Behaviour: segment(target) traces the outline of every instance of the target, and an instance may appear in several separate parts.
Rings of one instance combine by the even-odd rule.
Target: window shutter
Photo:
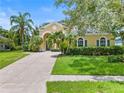
[[[110,40],[107,40],[107,46],[110,46]]]
[[[87,47],[87,40],[85,40],[85,47]]]
[[[78,46],[78,40],[75,40],[75,46],[79,47]]]
[[[98,39],[96,43],[98,43],[95,45],[100,46],[99,41]]]

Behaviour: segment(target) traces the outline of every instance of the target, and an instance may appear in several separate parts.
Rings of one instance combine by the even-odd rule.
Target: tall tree
[[[122,19],[124,18],[124,14],[121,10],[123,9],[123,7],[120,0],[56,0],[56,5],[59,6],[63,5],[66,6],[66,10],[64,12],[65,15],[67,15],[67,20],[66,20],[68,24],[71,29],[76,26],[77,26],[78,30],[85,34],[86,29],[91,28],[95,29],[99,31],[102,31],[113,32],[119,28],[121,26],[123,26],[123,22],[124,23]]]
[[[33,30],[32,35],[39,35],[40,33],[40,31],[38,27],[36,26]]]
[[[7,30],[3,28],[2,27],[1,25],[0,28],[0,35],[1,35],[8,38],[8,30]]]
[[[27,34],[28,33],[29,34],[28,30],[29,31],[33,30],[32,29],[33,22],[31,18],[31,15],[28,13],[19,13],[19,15],[15,15],[10,17],[10,19],[12,27],[13,30],[19,32],[21,42],[22,46],[23,49],[24,47],[24,39]]]

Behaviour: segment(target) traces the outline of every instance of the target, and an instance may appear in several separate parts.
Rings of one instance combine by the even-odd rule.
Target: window
[[[106,39],[105,38],[101,38],[100,41],[100,46],[106,46]]]
[[[80,38],[78,40],[78,47],[84,46],[83,45],[83,40],[84,39]]]

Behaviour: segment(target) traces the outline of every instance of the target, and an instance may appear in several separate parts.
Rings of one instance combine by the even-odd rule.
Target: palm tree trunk
[[[20,32],[21,34],[21,40],[22,46],[22,50],[24,50],[24,26],[21,26]]]
[[[24,51],[24,35],[22,33],[22,48]]]

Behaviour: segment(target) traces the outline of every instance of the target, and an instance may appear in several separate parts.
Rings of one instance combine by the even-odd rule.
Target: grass
[[[22,59],[20,58],[27,56],[25,55],[29,55],[21,51],[11,51],[9,52],[0,52],[0,69],[1,69],[13,63],[19,59]]]
[[[124,63],[109,63],[107,59],[109,58],[106,56],[60,56],[57,60],[52,72],[52,74],[57,75],[122,75],[123,77],[124,73]]]
[[[94,82],[86,81],[82,82],[84,81],[76,82],[66,82],[62,81],[64,82],[48,82],[47,85],[47,93],[124,93],[124,83],[122,82]]]

